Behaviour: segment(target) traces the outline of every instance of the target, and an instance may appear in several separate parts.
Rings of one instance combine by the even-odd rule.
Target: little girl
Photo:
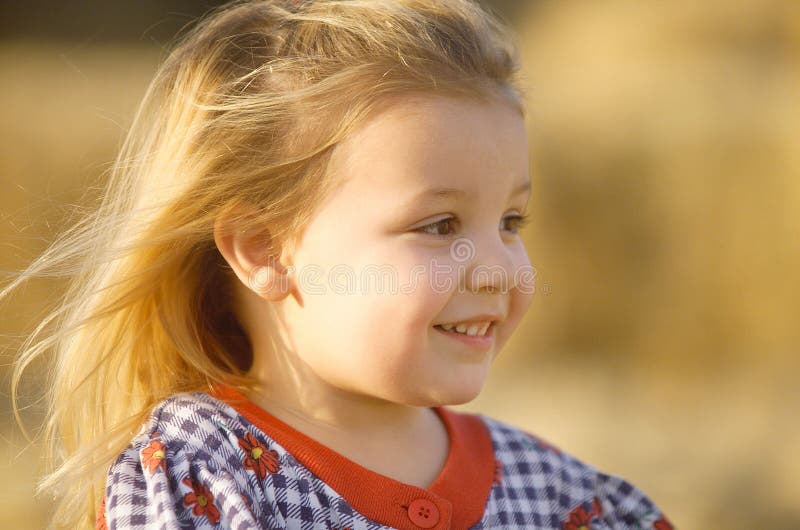
[[[24,273],[30,277],[49,267],[68,269],[74,278],[64,302],[52,317],[60,320],[56,334],[23,352],[20,370],[52,342],[59,358],[52,382],[49,438],[56,441],[63,462],[43,483],[60,494],[53,526],[111,528],[356,529],[536,529],[673,528],[647,495],[621,478],[601,472],[520,429],[483,415],[457,412],[446,406],[468,402],[478,396],[492,363],[524,315],[533,294],[530,263],[520,234],[530,193],[529,151],[516,51],[501,21],[470,0],[256,0],[231,2],[202,19],[166,58],[150,87],[111,174],[109,188],[96,215],[67,233]]]

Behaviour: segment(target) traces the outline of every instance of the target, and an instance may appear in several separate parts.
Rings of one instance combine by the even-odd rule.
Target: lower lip
[[[438,332],[448,337],[459,341],[473,348],[484,350],[492,346],[494,338],[494,331],[495,325],[493,322],[487,330],[485,335],[481,336],[476,335],[472,336],[456,332],[447,331],[439,327],[434,326],[434,329]]]

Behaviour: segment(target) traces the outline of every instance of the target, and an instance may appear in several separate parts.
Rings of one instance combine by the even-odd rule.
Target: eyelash
[[[452,234],[436,234],[428,232],[425,229],[438,226],[447,223],[451,223],[457,219],[454,217],[449,217],[427,225],[417,228],[415,231],[442,238],[448,237]],[[526,214],[527,215],[513,215],[505,217],[504,220],[511,220],[516,222],[516,229],[512,233],[516,235],[522,227],[523,228],[530,220],[530,215]]]

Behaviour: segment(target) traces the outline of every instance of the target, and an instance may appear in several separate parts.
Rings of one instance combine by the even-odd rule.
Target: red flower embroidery
[[[162,471],[166,471],[166,451],[164,446],[160,440],[152,440],[141,452],[143,467],[149,471],[151,475],[160,467]]]
[[[273,473],[277,472],[280,466],[279,456],[276,451],[268,449],[264,444],[260,442],[250,433],[246,433],[245,438],[238,441],[239,445],[245,453],[243,463],[245,468],[254,471],[257,477],[262,480],[266,477],[267,473]]]
[[[593,500],[591,510],[587,512],[585,508],[581,505],[575,508],[569,513],[568,518],[562,525],[563,530],[591,530],[591,519],[595,516],[602,516],[602,507],[598,498],[596,496]]]
[[[502,462],[495,458],[494,479],[494,484],[501,484],[503,477],[503,466]]]
[[[662,514],[661,518],[654,522],[653,527],[656,530],[674,530],[674,528],[670,521]]]
[[[597,497],[595,497],[593,501],[593,505],[592,509],[593,513],[594,514],[598,517],[601,517],[603,513],[602,505]]]
[[[102,499],[100,508],[97,514],[95,526],[95,530],[108,530],[105,515],[105,508],[106,500],[105,495]]]
[[[219,511],[213,503],[213,496],[207,488],[199,482],[191,481],[187,478],[181,481],[194,491],[185,495],[183,501],[184,505],[188,507],[192,507],[192,513],[196,516],[205,516],[212,524],[216,524],[219,520],[220,516]]]
[[[579,506],[569,514],[569,519],[562,524],[563,530],[590,530],[591,526],[591,513],[586,511],[583,506]]]

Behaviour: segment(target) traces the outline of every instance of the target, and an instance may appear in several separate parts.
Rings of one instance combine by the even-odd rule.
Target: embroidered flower
[[[661,518],[660,518],[653,523],[653,528],[656,530],[674,530],[674,528],[670,521],[662,514]]]
[[[192,508],[192,513],[196,516],[205,516],[212,524],[216,524],[219,520],[220,516],[219,512],[213,502],[213,496],[207,488],[207,487],[200,483],[195,481],[190,481],[187,477],[181,481],[193,490],[193,491],[185,495],[183,501],[184,505]]]
[[[562,528],[565,530],[589,530],[592,526],[592,514],[586,511],[586,510],[583,506],[579,506],[569,513],[569,519],[562,524]]]
[[[563,530],[590,530],[591,526],[591,513],[586,511],[583,506],[579,506],[569,513],[568,520],[563,523],[562,526]]]
[[[279,454],[274,450],[268,449],[265,445],[258,440],[250,433],[246,433],[245,438],[238,440],[239,445],[245,453],[243,464],[245,468],[254,471],[257,477],[262,480],[266,477],[267,473],[276,473],[280,467]]]
[[[568,515],[568,520],[562,523],[562,530],[591,530],[591,519],[595,516],[600,517],[602,514],[602,507],[598,498],[594,497],[592,504],[592,507],[590,511],[586,510],[583,505],[578,506],[571,511]]]
[[[495,458],[494,465],[494,484],[498,485],[502,483],[503,475],[503,466],[502,462]]]
[[[159,440],[154,439],[141,451],[142,463],[143,467],[149,471],[151,475],[160,467],[162,471],[166,471],[166,451],[163,443]]]
[[[598,498],[596,496],[593,501],[592,509],[592,513],[598,517],[600,517],[603,515],[603,511],[602,506]]]

